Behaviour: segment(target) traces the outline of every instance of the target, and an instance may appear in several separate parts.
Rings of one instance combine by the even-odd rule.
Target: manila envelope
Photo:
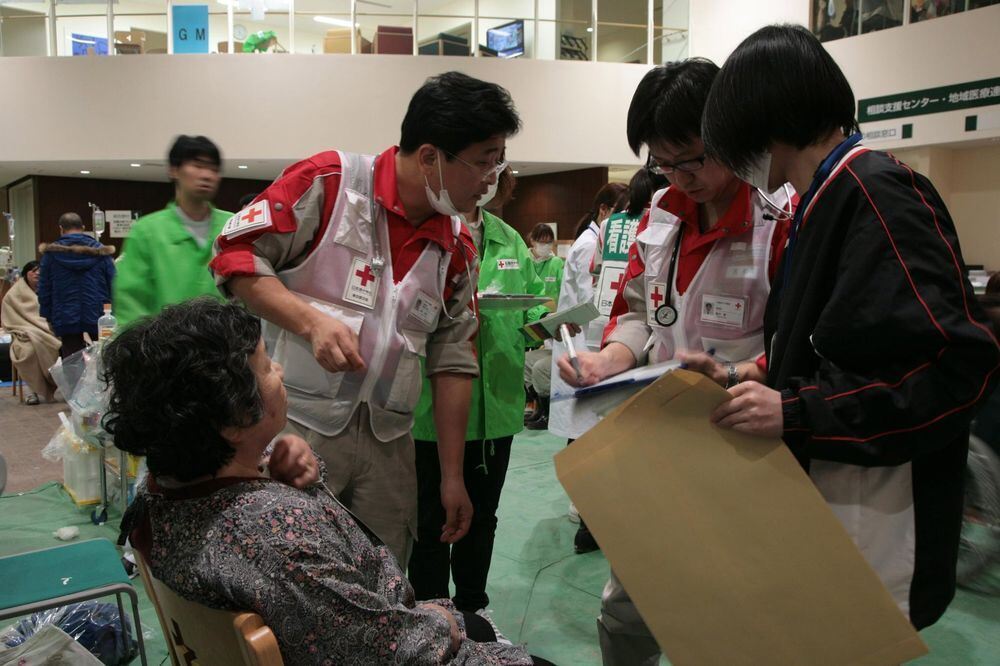
[[[750,436],[712,426],[708,415],[730,395],[702,374],[675,370],[629,399],[581,438],[555,456],[557,474],[662,649],[675,666],[737,665],[870,666],[899,664],[927,653],[927,648],[788,449],[780,441]]]

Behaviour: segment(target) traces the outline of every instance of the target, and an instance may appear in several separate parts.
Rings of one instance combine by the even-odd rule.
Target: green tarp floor
[[[600,605],[600,595],[610,568],[600,552],[575,556],[572,545],[576,526],[567,520],[568,499],[556,479],[552,457],[565,442],[544,432],[527,432],[516,437],[500,508],[498,529],[488,591],[495,622],[510,639],[527,644],[531,652],[563,666],[583,666],[601,663],[595,621]],[[119,516],[113,512],[106,526],[93,526],[90,521],[90,508],[76,508],[59,484],[52,483],[18,495],[5,495],[0,500],[0,556],[59,544],[51,534],[61,526],[79,526],[81,539],[100,537],[116,539]],[[1000,598],[961,590],[943,619],[921,633],[933,652],[914,663],[923,666],[994,666],[1000,663]],[[141,618],[150,664],[168,663],[167,650],[155,613],[138,579],[134,579],[140,594]]]

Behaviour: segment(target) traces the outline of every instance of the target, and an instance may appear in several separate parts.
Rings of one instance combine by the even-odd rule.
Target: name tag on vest
[[[431,296],[420,290],[416,295],[414,303],[411,310],[410,315],[428,327],[435,326],[442,306]]]
[[[372,271],[370,266],[364,259],[354,258],[352,262],[350,272],[344,293],[343,300],[356,304],[369,309],[373,309],[376,302],[379,279]]]
[[[707,295],[702,295],[701,314],[701,322],[733,327],[742,327],[746,313],[747,299],[721,296]]]
[[[498,270],[519,270],[520,267],[518,259],[514,259],[497,259],[497,266]]]

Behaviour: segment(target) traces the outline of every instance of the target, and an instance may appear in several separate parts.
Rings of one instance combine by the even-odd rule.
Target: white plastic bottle
[[[100,341],[106,341],[111,337],[117,325],[117,321],[112,312],[112,305],[106,302],[103,307],[104,312],[103,316],[98,319],[98,333]]]

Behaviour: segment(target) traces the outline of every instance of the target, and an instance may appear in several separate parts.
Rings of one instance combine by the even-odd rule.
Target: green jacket
[[[212,257],[212,244],[233,213],[211,208],[211,228],[204,247],[200,247],[176,212],[176,204],[172,201],[165,209],[146,215],[136,221],[124,243],[122,255],[116,266],[117,274],[114,283],[114,313],[121,327],[144,316],[158,313],[163,307],[204,295],[208,295],[223,299],[207,266]]]
[[[535,261],[534,265],[537,273],[544,283],[545,287],[544,295],[557,302],[559,294],[565,261],[560,257],[556,256],[552,256],[544,261]]]
[[[523,430],[525,347],[529,344],[521,329],[524,324],[540,319],[549,310],[544,306],[538,306],[527,311],[479,311],[480,325],[476,342],[481,375],[474,380],[466,437],[466,441],[491,439],[513,435]],[[483,238],[478,285],[478,292],[545,295],[545,284],[535,272],[533,257],[518,232],[494,215],[483,210]],[[430,383],[425,377],[421,397],[415,412],[414,439],[438,441],[433,419]],[[514,268],[498,269],[501,262]]]

